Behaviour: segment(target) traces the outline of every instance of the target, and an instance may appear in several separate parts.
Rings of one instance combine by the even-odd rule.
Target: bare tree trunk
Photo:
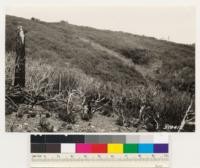
[[[184,127],[187,123],[186,119],[188,115],[188,114],[190,111],[192,107],[193,103],[193,99],[192,98],[189,106],[183,118],[180,126],[178,132],[181,132],[184,128]]]
[[[18,26],[17,30],[16,47],[16,53],[15,68],[14,85],[14,86],[25,87],[25,39],[24,32],[22,26]]]
[[[144,110],[146,106],[144,105],[142,105],[139,112],[139,116],[138,125],[136,131],[136,132],[140,132],[139,131],[144,125],[143,116],[142,118],[144,111]]]

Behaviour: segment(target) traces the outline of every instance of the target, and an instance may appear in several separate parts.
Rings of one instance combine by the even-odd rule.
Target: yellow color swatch
[[[123,144],[108,144],[107,148],[109,149],[107,149],[108,153],[123,153]]]

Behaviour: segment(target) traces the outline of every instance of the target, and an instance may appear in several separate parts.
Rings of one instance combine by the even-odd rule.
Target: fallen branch
[[[188,115],[188,114],[190,111],[192,107],[193,103],[193,99],[192,99],[190,104],[184,116],[180,126],[178,132],[181,132],[182,131],[184,127],[187,122],[186,119]]]
[[[17,110],[18,109],[18,105],[8,96],[6,96],[6,100],[7,98]]]

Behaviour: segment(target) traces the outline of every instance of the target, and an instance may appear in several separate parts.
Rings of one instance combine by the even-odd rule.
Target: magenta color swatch
[[[92,153],[92,145],[90,144],[76,144],[76,153]]]

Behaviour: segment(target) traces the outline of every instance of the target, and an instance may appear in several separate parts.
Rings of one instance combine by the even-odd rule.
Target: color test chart
[[[169,141],[167,135],[51,135],[31,135],[31,168],[149,168],[157,167],[169,168]]]

